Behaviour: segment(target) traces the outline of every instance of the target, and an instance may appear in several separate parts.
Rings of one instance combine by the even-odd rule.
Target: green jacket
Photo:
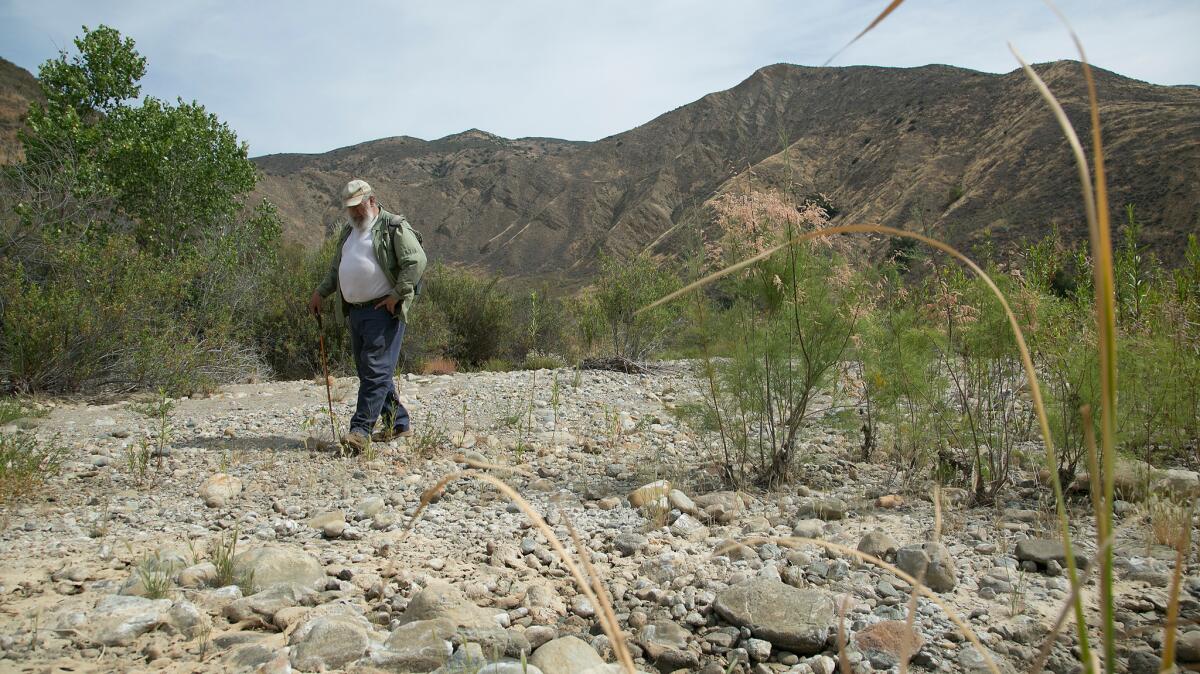
[[[399,317],[406,322],[417,288],[427,264],[426,255],[421,245],[419,236],[403,216],[390,213],[381,208],[371,232],[375,256],[388,280],[393,286],[390,296],[396,298],[400,307]],[[338,277],[343,246],[352,229],[351,223],[347,222],[341,230],[329,272],[315,291],[322,297],[327,297],[338,290]],[[336,305],[338,320],[344,322],[349,309],[340,294]]]

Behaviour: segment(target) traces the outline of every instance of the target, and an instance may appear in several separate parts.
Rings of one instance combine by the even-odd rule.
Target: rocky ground
[[[520,672],[523,653],[530,672],[616,672],[612,645],[599,627],[598,608],[579,592],[545,538],[492,486],[469,480],[453,481],[408,531],[424,490],[468,459],[524,471],[489,470],[518,488],[572,551],[567,523],[573,526],[615,603],[616,617],[641,671],[832,673],[842,652],[851,672],[908,671],[980,672],[991,657],[1002,672],[1027,672],[1068,592],[1047,488],[1020,475],[1005,502],[988,508],[966,508],[961,491],[947,490],[940,532],[926,488],[888,466],[856,461],[858,439],[819,423],[807,430],[795,484],[772,493],[721,491],[708,450],[670,411],[700,392],[685,363],[664,363],[654,375],[550,371],[410,377],[400,381],[418,433],[354,457],[341,457],[318,437],[327,429],[324,386],[315,381],[233,385],[207,398],[176,400],[165,450],[142,470],[135,459],[147,437],[153,450],[158,425],[124,402],[102,405],[56,402],[47,416],[18,424],[70,448],[66,468],[29,499],[0,509],[0,672],[186,671]],[[1157,672],[1173,551],[1149,544],[1140,505],[1118,502],[1117,586],[1120,671]],[[987,653],[966,642],[941,607],[925,598],[912,599],[907,583],[886,570],[810,544],[789,547],[778,540],[795,534],[872,552],[924,577],[941,601],[971,626]],[[1069,633],[1056,642],[1047,666],[1054,672],[1076,671],[1077,644]],[[1185,579],[1181,625],[1200,619],[1200,578]],[[1094,530],[1082,501],[1072,522],[1086,557],[1094,553]],[[336,414],[350,418],[356,381],[336,380]],[[1200,631],[1181,635],[1181,662],[1200,661]],[[1200,483],[1200,476],[1176,471],[1175,480]]]

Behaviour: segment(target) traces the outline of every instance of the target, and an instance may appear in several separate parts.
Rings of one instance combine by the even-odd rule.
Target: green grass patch
[[[59,444],[57,436],[48,441],[40,441],[34,435],[23,432],[8,434],[0,434],[0,503],[5,503],[28,495],[48,477],[58,472],[66,455],[66,449]]]

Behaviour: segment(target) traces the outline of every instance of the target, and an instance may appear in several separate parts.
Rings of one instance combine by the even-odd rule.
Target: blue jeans
[[[349,315],[351,344],[358,376],[360,381],[356,410],[350,421],[350,431],[369,435],[380,417],[396,431],[408,431],[410,424],[409,413],[400,401],[396,392],[393,377],[398,361],[405,328],[404,322],[384,309],[366,308],[351,308]]]

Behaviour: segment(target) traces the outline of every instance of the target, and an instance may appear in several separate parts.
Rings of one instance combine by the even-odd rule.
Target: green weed
[[[144,590],[146,597],[150,599],[160,599],[168,597],[173,586],[173,575],[177,569],[173,562],[162,560],[157,553],[144,559],[137,566],[136,573]]]
[[[240,533],[239,527],[235,527],[225,535],[219,535],[213,538],[209,546],[209,557],[216,570],[215,582],[217,587],[224,587],[237,584],[247,596],[251,593],[254,582],[253,572],[239,572],[235,562],[237,551],[237,544]]]
[[[131,410],[151,421],[156,426],[153,437],[153,455],[157,457],[157,467],[160,471],[163,467],[163,460],[173,432],[173,428],[170,423],[170,415],[177,404],[167,396],[166,391],[160,387],[155,398],[129,404]],[[149,440],[144,438],[143,446],[149,445]],[[141,466],[142,472],[144,477],[145,466]]]
[[[138,485],[143,485],[148,483],[151,460],[154,455],[154,448],[150,438],[143,436],[136,444],[131,443],[124,448],[125,465],[130,474]],[[222,467],[222,473],[226,469]]]
[[[47,441],[42,441],[30,433],[19,431],[17,432],[0,434],[0,504],[29,495],[50,476],[57,474],[67,456],[67,449],[61,445],[57,435]]]
[[[0,426],[2,426],[23,418],[35,418],[47,416],[48,411],[27,402],[22,399],[13,397],[0,398]]]

